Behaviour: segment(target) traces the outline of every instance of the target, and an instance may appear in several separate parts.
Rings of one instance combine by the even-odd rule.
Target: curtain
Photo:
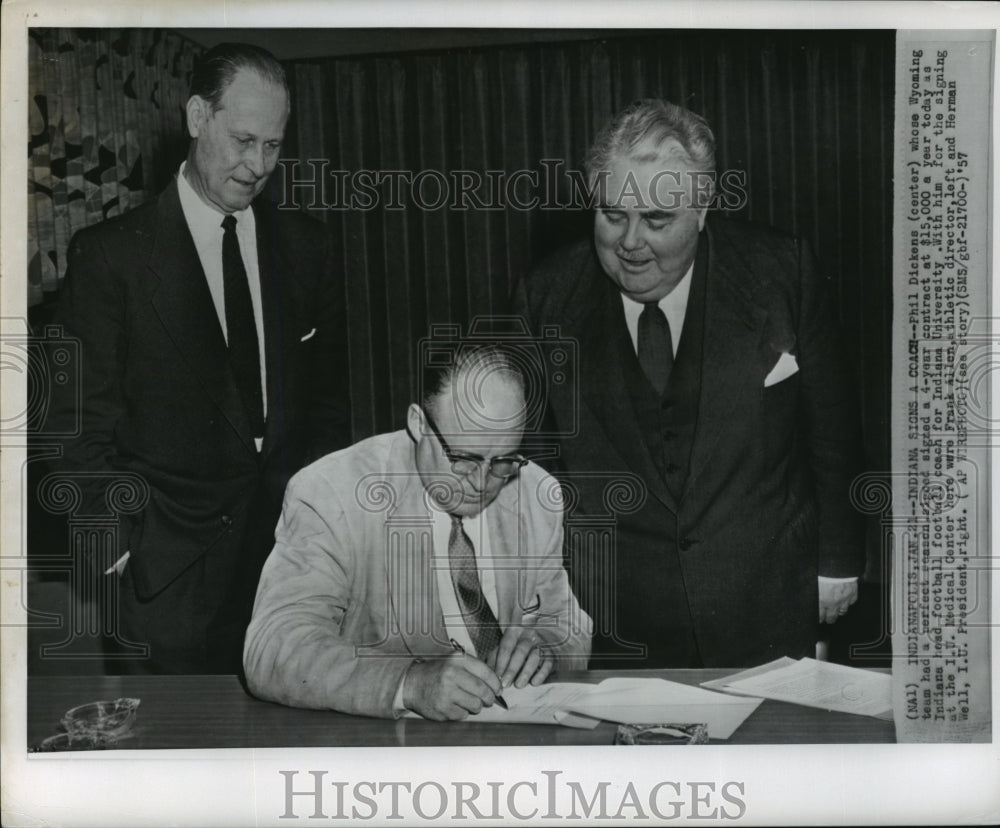
[[[418,341],[439,323],[467,326],[480,316],[506,312],[511,288],[532,263],[568,240],[589,233],[590,212],[570,209],[465,209],[447,204],[435,208],[440,179],[474,170],[482,177],[481,202],[489,204],[487,171],[537,171],[537,195],[549,175],[560,200],[567,202],[571,184],[565,171],[580,168],[588,142],[612,114],[637,97],[665,97],[704,115],[717,133],[718,170],[744,170],[749,198],[736,216],[768,223],[808,238],[835,285],[836,306],[861,392],[870,468],[886,468],[891,287],[890,258],[894,34],[890,32],[767,32],[671,31],[578,42],[292,62],[289,66],[293,90],[293,122],[283,154],[312,164],[294,168],[296,179],[310,178],[324,159],[326,190],[312,212],[327,223],[338,244],[347,278],[354,438],[400,427],[416,391],[415,356]],[[366,171],[423,173],[423,208],[413,193],[394,197],[387,183],[373,188],[379,196],[346,209],[345,187]],[[317,191],[287,189],[286,198],[308,208]]]
[[[580,40],[526,45],[289,61],[293,106],[283,153],[286,159],[271,181],[271,194],[306,209],[328,225],[347,278],[353,438],[400,428],[417,391],[416,359],[420,340],[442,323],[466,329],[477,319],[506,312],[513,284],[540,258],[590,231],[590,211],[566,208],[573,186],[567,171],[580,170],[587,143],[611,115],[637,97],[665,97],[704,115],[717,134],[717,168],[745,173],[748,198],[735,216],[769,223],[809,239],[835,286],[835,304],[860,392],[869,469],[888,469],[894,51],[893,31],[686,31],[633,32],[599,40],[582,31]],[[166,30],[30,30],[29,304],[48,298],[65,271],[65,251],[73,231],[135,206],[160,190],[180,163],[187,145],[184,111],[190,73],[200,47]],[[309,189],[289,190],[292,176],[302,180],[321,167],[326,188],[314,206]],[[529,175],[498,200],[490,194],[490,173],[509,183],[520,170]],[[363,173],[399,180],[396,171],[411,176],[394,196],[386,182],[365,188]],[[462,176],[479,176],[466,193],[467,205],[449,203]],[[877,578],[880,555],[872,554],[869,575]],[[451,192],[438,204],[442,179]]]
[[[52,296],[65,272],[68,242],[75,231],[137,206],[160,190],[183,158],[187,143],[184,113],[191,70],[201,48],[176,34],[165,30],[63,29],[29,28],[29,158],[28,255],[29,307]]]

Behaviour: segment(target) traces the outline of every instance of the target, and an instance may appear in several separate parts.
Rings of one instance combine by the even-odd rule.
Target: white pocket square
[[[304,342],[308,340],[314,336],[316,332],[316,328],[313,328],[306,334],[300,338],[300,342]]]
[[[764,383],[764,387],[769,387],[778,383],[784,380],[798,372],[798,366],[796,358],[792,354],[786,353],[782,353],[777,362],[765,379]]]
[[[130,557],[130,551],[126,551],[117,561],[104,572],[105,576],[114,573],[121,576]]]

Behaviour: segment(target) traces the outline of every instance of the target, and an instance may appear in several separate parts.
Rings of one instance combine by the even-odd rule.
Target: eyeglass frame
[[[517,476],[520,469],[529,462],[524,456],[518,453],[511,455],[499,455],[489,459],[477,454],[455,451],[450,447],[427,408],[421,407],[421,411],[425,420],[438,441],[451,467],[453,473],[464,476],[472,473],[472,469],[464,472],[455,467],[461,463],[473,463],[477,469],[482,468],[482,463],[488,463],[487,473],[499,480],[509,480]],[[515,463],[515,469],[508,475],[500,475],[493,472],[494,464],[499,461]]]

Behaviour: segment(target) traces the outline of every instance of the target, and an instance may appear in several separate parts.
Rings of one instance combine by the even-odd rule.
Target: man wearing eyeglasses
[[[424,369],[422,403],[409,405],[405,430],[376,436],[328,456],[299,473],[289,484],[274,548],[263,570],[243,660],[250,690],[259,697],[295,706],[334,709],[358,715],[398,716],[409,710],[434,720],[460,719],[503,701],[503,688],[543,683],[555,669],[585,669],[590,649],[591,623],[575,600],[562,565],[562,509],[558,483],[518,453],[525,424],[524,378],[506,353],[491,347],[464,348],[459,344],[449,365]]]

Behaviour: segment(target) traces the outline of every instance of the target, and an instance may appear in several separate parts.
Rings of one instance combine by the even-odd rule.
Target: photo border
[[[82,756],[29,756],[25,753],[26,653],[22,598],[27,588],[15,574],[24,546],[24,516],[19,483],[25,463],[25,447],[4,442],[0,454],[4,577],[0,585],[3,721],[2,764],[5,825],[168,825],[323,824],[316,820],[281,820],[285,802],[283,770],[327,771],[329,780],[466,780],[544,781],[543,772],[557,770],[589,789],[604,778],[612,782],[608,800],[617,802],[629,781],[647,790],[663,780],[743,784],[746,809],[735,821],[752,824],[990,823],[1000,819],[1000,793],[996,789],[998,722],[994,714],[991,745],[845,745],[705,746],[650,762],[648,754],[614,748],[361,748],[168,751],[118,751]],[[995,29],[996,4],[856,3],[627,3],[565,2],[492,4],[483,9],[461,2],[346,4],[299,2],[295,4],[171,2],[150,9],[116,1],[76,8],[53,2],[15,2],[4,3],[2,35],[2,182],[0,315],[15,326],[26,308],[26,216],[27,26],[286,27],[299,18],[316,27],[495,27],[588,28],[762,28],[862,28]],[[25,386],[4,371],[0,422],[25,409]],[[992,158],[997,158],[998,115],[992,107]],[[998,602],[998,571],[993,570],[991,603],[995,619]],[[998,642],[992,638],[995,715]],[[991,234],[990,259],[995,274],[999,257]],[[403,824],[378,813],[372,824]],[[558,824],[537,814],[524,824]],[[996,479],[999,463],[991,452],[991,479]],[[992,378],[994,398],[1000,389],[1000,371]],[[994,60],[993,95],[996,100],[998,61]],[[993,309],[999,295],[995,279],[991,285]]]

